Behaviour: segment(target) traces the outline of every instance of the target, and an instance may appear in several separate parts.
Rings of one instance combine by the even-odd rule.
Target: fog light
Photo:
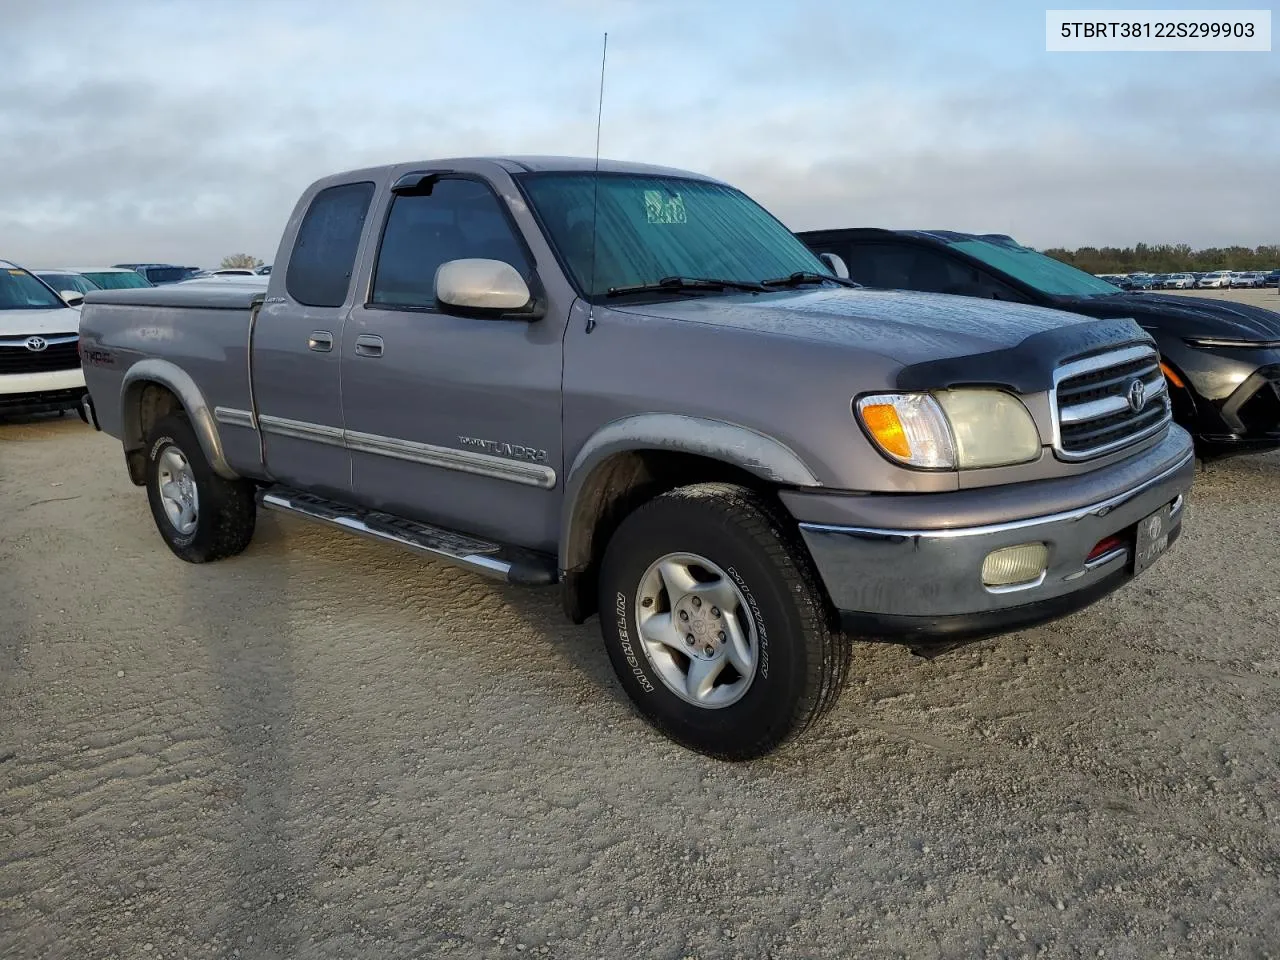
[[[984,585],[991,587],[1007,586],[1035,581],[1043,575],[1047,568],[1048,548],[1045,543],[1037,542],[1006,547],[993,551],[985,558],[982,569],[982,578]]]

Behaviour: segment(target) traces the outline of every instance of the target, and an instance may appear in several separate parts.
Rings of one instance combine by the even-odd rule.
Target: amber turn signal
[[[1185,384],[1172,368],[1165,363],[1161,361],[1160,368],[1167,380],[1176,387],[1180,388],[1184,388]]]
[[[865,425],[879,446],[887,452],[906,460],[911,458],[912,453],[910,444],[895,407],[889,404],[873,404],[861,408],[861,414]]]

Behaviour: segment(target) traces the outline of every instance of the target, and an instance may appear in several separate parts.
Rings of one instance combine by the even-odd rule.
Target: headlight
[[[1263,349],[1280,347],[1280,340],[1253,340],[1229,338],[1193,337],[1183,338],[1187,344],[1195,347],[1214,348],[1240,348]]]
[[[894,461],[918,468],[965,469],[1010,465],[1035,460],[1042,444],[1032,417],[1017,397],[999,390],[961,389],[928,394],[879,394],[862,398],[855,404],[859,418],[875,445]]]

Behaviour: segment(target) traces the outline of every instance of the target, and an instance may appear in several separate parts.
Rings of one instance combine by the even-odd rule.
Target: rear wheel
[[[750,490],[726,484],[703,484],[674,490],[647,503],[623,521],[608,545],[600,576],[602,630],[609,654],[623,687],[649,722],[680,744],[721,759],[742,760],[762,756],[799,734],[834,703],[847,671],[848,645],[843,635],[830,630],[827,607],[806,552],[776,507]]]
[[[229,480],[216,474],[207,460],[189,421],[182,414],[171,414],[158,420],[149,433],[147,444],[146,485],[150,505],[158,530],[172,552],[186,561],[196,563],[218,560],[242,552],[250,541],[255,527],[256,509],[253,484],[243,480]]]

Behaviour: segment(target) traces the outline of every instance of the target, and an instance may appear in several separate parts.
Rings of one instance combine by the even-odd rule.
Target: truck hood
[[[908,366],[1009,351],[1032,339],[1052,342],[1057,359],[1126,340],[1146,339],[1140,328],[1130,321],[1108,322],[1104,333],[1097,321],[1077,313],[1001,301],[903,291],[840,288],[760,295],[713,296],[615,308],[621,312],[710,324],[870,351]]]
[[[1179,337],[1195,336],[1263,340],[1280,340],[1280,313],[1257,306],[1226,300],[1148,293],[1125,293],[1101,298],[1061,298],[1057,301],[1061,309],[1100,318],[1131,317],[1148,329]]]
[[[80,311],[70,307],[33,310],[0,310],[0,336],[5,338],[34,335],[79,333]]]

